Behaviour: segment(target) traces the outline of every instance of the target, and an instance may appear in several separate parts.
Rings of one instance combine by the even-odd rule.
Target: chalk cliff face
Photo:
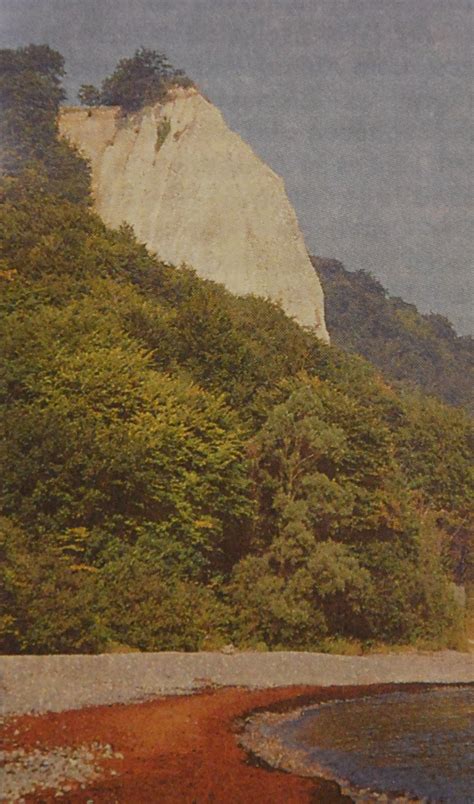
[[[322,340],[327,340],[322,289],[307,254],[295,213],[286,195],[282,179],[260,160],[243,140],[228,128],[218,110],[195,90],[177,89],[166,102],[124,118],[117,107],[66,108],[61,111],[59,123],[61,133],[77,145],[91,163],[95,207],[105,222],[114,227],[124,222],[131,224],[138,238],[167,263],[191,265],[200,276],[222,283],[232,292],[239,295],[254,294],[280,302],[284,310],[302,324],[313,328]]]

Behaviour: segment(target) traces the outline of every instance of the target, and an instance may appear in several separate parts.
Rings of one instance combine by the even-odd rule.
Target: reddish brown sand
[[[47,749],[60,746],[77,746],[94,742],[108,743],[125,757],[104,762],[104,778],[94,782],[85,790],[74,790],[59,800],[52,790],[26,797],[25,801],[46,802],[123,802],[203,804],[207,802],[233,804],[290,804],[294,802],[351,802],[333,782],[304,778],[258,766],[238,744],[239,719],[258,708],[286,709],[312,701],[357,697],[390,689],[387,685],[317,688],[297,687],[252,691],[235,688],[206,691],[193,695],[157,699],[139,704],[102,706],[37,716],[27,715],[14,720],[5,728],[5,747],[10,750],[13,746]]]

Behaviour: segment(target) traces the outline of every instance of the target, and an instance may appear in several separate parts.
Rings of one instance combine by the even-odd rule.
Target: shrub
[[[171,572],[151,554],[136,549],[124,555],[121,560],[105,567],[101,574],[101,616],[110,640],[142,650],[176,650],[195,651],[211,644],[215,647],[228,641],[230,613],[228,607],[217,598],[213,589],[185,579]]]
[[[0,573],[0,651],[6,653],[83,653],[98,652],[105,644],[105,636],[99,625],[96,606],[96,574],[91,567],[78,565],[64,552],[53,537],[44,535],[40,544],[34,542],[8,520],[2,519],[0,523],[0,553],[2,559]]]

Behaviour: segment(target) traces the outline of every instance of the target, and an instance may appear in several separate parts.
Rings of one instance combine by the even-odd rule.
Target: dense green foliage
[[[60,82],[64,74],[64,58],[46,45],[31,45],[16,50],[0,50],[0,168],[2,173],[15,176],[22,174],[27,175],[30,191],[42,194],[46,189],[60,198],[81,203],[89,203],[89,172],[86,164],[72,148],[57,137],[57,115],[60,102],[66,98]]]
[[[349,272],[338,261],[312,257],[313,262],[323,284],[326,303],[326,318],[333,343],[345,349],[363,356],[381,370],[389,381],[399,383],[435,396],[452,405],[462,406],[473,412],[474,351],[472,337],[466,336],[458,337],[449,321],[438,314],[421,315],[415,306],[395,297],[390,297],[376,279],[365,271]]]
[[[399,642],[433,640],[446,645],[459,619],[449,580],[469,572],[469,419],[461,412],[392,390],[366,362],[321,343],[273,304],[254,298],[236,298],[216,284],[198,279],[191,270],[164,265],[137,243],[130,229],[109,230],[91,210],[69,197],[69,178],[37,187],[24,172],[1,181],[0,358],[0,546],[1,553],[0,645],[7,652],[97,651],[124,645],[142,650],[215,648],[231,640],[240,646],[323,648],[328,639]],[[56,131],[51,129],[50,146],[55,149]]]
[[[82,103],[89,106],[102,105],[118,105],[126,112],[136,111],[143,107],[157,102],[163,99],[171,86],[176,85],[187,87],[192,85],[191,81],[182,70],[174,68],[165,55],[148,49],[143,48],[136,51],[133,57],[122,59],[117,65],[113,73],[104,79],[99,89],[91,85],[82,85],[79,91],[79,98]]]

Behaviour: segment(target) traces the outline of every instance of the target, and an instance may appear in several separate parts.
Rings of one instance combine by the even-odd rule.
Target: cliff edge
[[[133,115],[122,117],[119,107],[65,108],[60,111],[59,131],[79,148],[91,163],[93,192],[96,209],[107,224],[115,227],[124,222],[131,224],[137,237],[163,260],[176,265],[191,265],[201,277],[220,282],[237,295],[253,294],[279,302],[285,311],[303,325],[313,328],[320,338],[327,341],[322,288],[308,256],[295,213],[287,197],[282,179],[260,160],[242,139],[228,128],[220,112],[194,89],[176,89],[164,103],[148,107]]]

